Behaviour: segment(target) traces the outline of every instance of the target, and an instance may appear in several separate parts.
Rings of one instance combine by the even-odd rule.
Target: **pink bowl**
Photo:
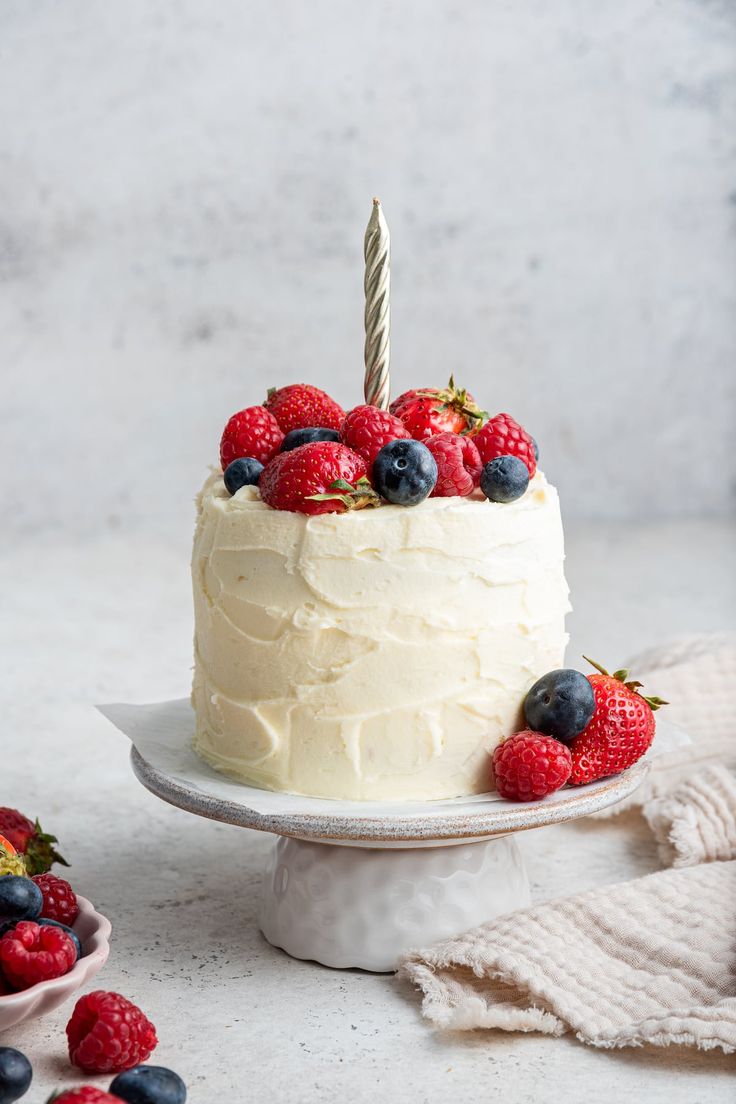
[[[61,977],[37,984],[29,989],[8,995],[0,995],[0,1033],[24,1021],[41,1016],[56,1009],[99,972],[109,956],[109,938],[112,930],[110,922],[95,910],[91,903],[83,897],[78,897],[80,913],[73,927],[81,942],[84,954],[69,973]]]

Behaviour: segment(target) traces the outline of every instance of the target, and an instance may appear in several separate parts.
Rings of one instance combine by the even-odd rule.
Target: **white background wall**
[[[490,409],[511,411],[537,435],[547,472],[561,488],[567,517],[701,514],[726,512],[735,474],[733,368],[736,349],[736,4],[711,0],[555,0],[273,0],[124,0],[0,0],[0,326],[3,384],[0,443],[7,523],[29,530],[66,524],[90,534],[110,524],[183,534],[191,524],[191,500],[230,413],[263,398],[266,387],[304,379],[326,387],[348,406],[360,400],[362,373],[362,237],[373,193],[381,195],[393,234],[393,389],[442,383],[452,369]]]

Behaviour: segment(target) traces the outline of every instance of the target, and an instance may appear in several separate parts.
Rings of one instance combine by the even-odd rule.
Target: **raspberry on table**
[[[491,418],[478,432],[473,438],[484,466],[498,457],[514,456],[523,461],[528,469],[530,479],[534,476],[536,469],[534,442],[530,434],[508,414],[500,413]]]
[[[40,917],[53,920],[71,927],[79,914],[79,907],[76,895],[70,884],[65,880],[49,873],[39,875],[35,875],[32,879],[39,888],[43,896],[43,904]]]
[[[53,1096],[47,1104],[54,1104],[120,1104],[120,1098],[109,1093],[92,1086],[83,1086],[78,1088],[65,1091],[58,1095]]]
[[[504,798],[521,801],[536,801],[559,789],[569,780],[572,769],[572,757],[568,747],[552,737],[528,730],[524,730],[511,736],[496,748],[493,755],[493,769],[497,792]]]
[[[0,967],[8,983],[16,990],[25,990],[38,983],[62,976],[69,972],[77,960],[77,951],[71,938],[61,929],[43,926],[31,921],[21,921],[0,939]]]
[[[144,1062],[150,1057],[158,1042],[155,1027],[140,1009],[121,994],[104,991],[95,991],[80,998],[75,1007],[66,1029],[71,1063],[88,1072],[108,1073],[125,1071]]]
[[[373,463],[379,451],[387,444],[396,439],[408,439],[410,434],[400,419],[387,411],[368,405],[361,405],[350,411],[343,421],[340,432],[342,442],[365,460],[370,478]]]

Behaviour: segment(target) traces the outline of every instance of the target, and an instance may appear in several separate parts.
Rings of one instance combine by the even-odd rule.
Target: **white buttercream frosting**
[[[269,508],[251,486],[229,497],[220,473],[212,473],[200,494],[192,565],[195,607],[195,670],[192,696],[197,718],[195,748],[210,764],[243,781],[275,790],[346,799],[435,799],[488,790],[490,754],[500,740],[520,726],[523,694],[540,675],[563,663],[568,592],[563,573],[563,537],[557,492],[538,472],[524,496],[512,504],[494,504],[479,496],[429,499],[415,508],[393,506],[312,517]]]

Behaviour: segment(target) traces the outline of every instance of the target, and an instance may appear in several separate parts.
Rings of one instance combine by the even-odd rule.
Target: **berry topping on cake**
[[[359,455],[342,444],[333,442],[315,442],[279,455],[264,470],[259,486],[262,500],[276,509],[300,512],[311,515],[343,511],[378,504],[378,500],[367,479],[365,462]]]
[[[258,485],[264,466],[260,461],[250,457],[242,457],[233,461],[225,468],[223,476],[225,487],[232,496],[245,485]]]
[[[417,390],[405,393],[392,407],[392,411],[403,422],[411,437],[421,441],[443,432],[466,433],[479,427],[487,417],[486,413],[480,410],[466,390],[457,388],[452,377],[446,389],[439,391],[435,389]]]
[[[306,384],[294,384],[282,388],[269,390],[264,406],[273,414],[284,434],[299,428],[316,427],[339,430],[346,413],[339,404],[323,391],[316,387]]]
[[[33,1073],[31,1064],[27,1057],[17,1049],[9,1047],[0,1047],[0,1104],[13,1104],[26,1094],[31,1084]]]
[[[526,464],[516,456],[509,455],[497,457],[484,465],[480,479],[480,486],[483,493],[490,501],[501,503],[508,503],[521,497],[527,490],[529,483],[529,472]]]
[[[285,436],[281,446],[281,452],[290,451],[308,443],[330,441],[337,442],[341,440],[339,431],[330,428],[318,427],[308,427],[289,431]]]
[[[56,836],[43,832],[38,820],[32,821],[17,810],[5,807],[0,807],[0,836],[5,838],[17,852],[24,856],[26,868],[29,875],[43,873],[51,868],[52,864],[68,865],[55,849],[54,845],[58,842]]]
[[[654,710],[667,703],[661,698],[641,695],[641,682],[628,680],[629,670],[621,669],[612,675],[592,660],[588,660],[599,673],[588,676],[594,694],[595,708],[592,718],[584,729],[571,743],[572,763],[571,783],[581,784],[619,773],[631,766],[642,757],[651,745],[655,732]]]
[[[40,915],[43,905],[43,897],[41,889],[27,876],[8,874],[0,878],[0,919],[18,920],[23,919],[34,919]]]
[[[117,1075],[110,1086],[110,1091],[129,1104],[185,1104],[187,1096],[186,1086],[181,1077],[173,1071],[164,1067],[141,1065]]]
[[[396,505],[413,506],[420,503],[430,495],[436,483],[438,474],[437,463],[427,446],[413,439],[403,440],[394,440],[382,448],[376,457],[373,466],[373,481],[376,491],[389,502]]]
[[[427,439],[424,443],[436,460],[438,471],[438,478],[430,497],[468,496],[479,483],[482,466],[477,448],[471,438],[453,433],[442,433]]]
[[[527,693],[524,704],[525,718],[531,729],[551,736],[567,744],[586,727],[593,715],[595,708],[595,697],[590,681],[585,675],[572,669],[557,669],[546,674],[535,683]]]
[[[536,463],[533,438],[510,415],[502,413],[490,419],[473,437],[484,465],[496,458],[509,455],[517,457],[523,461],[528,468],[529,478],[533,477],[536,471]]]
[[[400,419],[388,412],[369,405],[360,405],[348,413],[341,426],[340,434],[342,442],[364,458],[370,476],[375,457],[384,446],[394,440],[401,439],[409,439],[411,435]]]
[[[29,920],[22,920],[0,938],[0,967],[7,981],[17,990],[24,990],[40,982],[62,976],[70,970],[77,960],[77,952],[72,940],[64,931],[52,926],[42,926]]]
[[[79,998],[66,1029],[69,1047],[69,1054],[72,1064],[88,1072],[111,1073],[126,1070],[145,1062],[154,1050],[158,1042],[155,1027],[138,1007],[117,992],[95,991]]]
[[[50,873],[34,876],[33,881],[41,891],[43,900],[40,916],[44,918],[60,922],[65,925],[73,925],[79,914],[79,907],[76,895],[70,884],[65,880]]]
[[[248,457],[256,460],[265,465],[279,450],[284,434],[274,416],[262,406],[252,406],[239,411],[229,419],[223,432],[220,445],[220,458],[223,471],[236,459]]]
[[[570,750],[562,743],[550,736],[528,730],[524,730],[508,738],[495,749],[493,756],[493,769],[497,791],[502,797],[519,801],[537,801],[561,788],[570,778],[572,763]]]
[[[51,1096],[46,1104],[120,1104],[120,1098],[93,1086],[83,1086]]]

